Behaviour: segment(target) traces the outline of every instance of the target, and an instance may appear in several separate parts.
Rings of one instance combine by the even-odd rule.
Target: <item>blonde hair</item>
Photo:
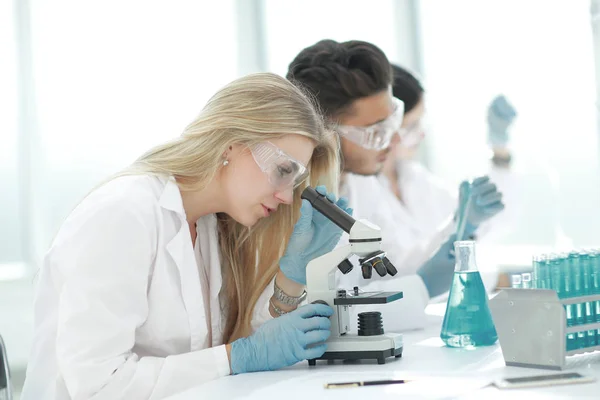
[[[308,185],[325,184],[329,190],[337,191],[339,170],[339,146],[336,133],[327,130],[315,101],[299,88],[283,78],[272,73],[260,73],[246,76],[231,82],[215,94],[208,102],[198,117],[186,127],[180,138],[154,148],[142,156],[121,174],[147,174],[170,175],[175,177],[182,191],[202,189],[214,178],[222,164],[223,153],[233,144],[251,145],[260,142],[292,134],[304,136],[314,141],[316,146],[308,166],[309,179],[295,189],[293,207],[281,207],[269,218],[262,220],[249,230],[225,214],[217,215],[219,239],[221,254],[224,293],[227,300],[227,319],[223,334],[223,342],[227,343],[251,333],[251,319],[258,299],[277,272],[278,266],[299,215],[301,191]]]

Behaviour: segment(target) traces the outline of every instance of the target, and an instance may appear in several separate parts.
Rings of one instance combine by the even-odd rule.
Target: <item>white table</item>
[[[369,361],[328,364],[324,361],[319,361],[315,367],[309,367],[306,362],[279,371],[244,374],[227,377],[206,383],[169,399],[170,400],[229,399],[329,399],[363,399],[412,398],[437,399],[443,398],[484,399],[506,398],[515,395],[520,399],[527,395],[528,400],[545,399],[600,398],[600,353],[586,355],[569,361],[568,371],[575,371],[596,377],[597,382],[588,384],[559,386],[543,388],[503,391],[487,385],[494,380],[503,377],[516,377],[558,372],[505,366],[499,345],[470,350],[446,348],[439,338],[443,305],[434,305],[429,308],[431,323],[425,330],[404,333],[404,356],[397,360],[390,358],[384,366]],[[407,384],[340,389],[324,389],[323,384],[328,383],[378,379],[412,379],[416,381]]]

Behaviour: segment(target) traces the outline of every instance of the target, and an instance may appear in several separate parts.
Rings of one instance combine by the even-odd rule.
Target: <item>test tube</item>
[[[568,278],[570,270],[569,266],[570,258],[569,253],[560,253],[558,257],[559,258],[560,272],[560,279],[559,283],[561,292],[565,293],[565,288],[568,282]]]
[[[522,288],[522,278],[520,274],[514,274],[512,275],[511,276],[511,287],[514,288]]]
[[[593,295],[600,295],[600,251],[597,249],[595,249],[590,252],[591,280],[591,291]],[[600,300],[593,301],[592,314],[594,317],[594,322],[600,322]],[[600,329],[596,329],[596,345],[600,345]]]
[[[549,272],[550,288],[556,291],[560,298],[560,293],[562,293],[563,286],[561,285],[563,274],[562,268],[561,259],[560,255],[556,254],[550,254],[548,257]]]
[[[584,264],[588,262],[589,258],[585,252],[581,251],[578,254],[578,262],[574,266],[573,272],[574,274],[573,278],[574,284],[574,295],[578,297],[585,295],[584,284]],[[577,303],[575,306],[575,325],[581,325],[585,324],[585,303]],[[578,348],[583,348],[586,344],[586,331],[579,331],[577,334],[577,344]]]
[[[540,265],[539,267],[540,259],[542,257],[535,255],[537,256],[533,256],[532,261],[532,276],[533,280],[532,285],[535,288],[541,288],[540,281]]]
[[[588,296],[592,295],[592,275],[593,265],[592,267],[593,257],[589,251],[581,252],[580,263],[582,279],[582,296]],[[582,304],[582,306],[584,313],[584,324],[595,323],[595,305],[588,301]],[[589,330],[585,332],[586,340],[586,347],[590,347],[595,346],[597,342],[595,330]]]
[[[534,256],[533,261],[534,284],[535,288],[542,289],[548,289],[549,287],[547,284],[546,276],[547,276],[546,264],[545,263],[546,259],[544,255]]]
[[[576,253],[570,253],[568,256],[564,272],[564,292],[562,297],[566,298],[574,296],[575,286],[573,277],[574,277],[573,271],[579,264],[579,255]],[[567,327],[571,327],[575,325],[575,305],[566,305],[565,308],[567,321]],[[567,351],[576,349],[578,346],[575,333],[569,333],[567,336]]]
[[[522,273],[521,276],[522,288],[526,289],[530,289],[532,286],[532,280],[531,273]]]

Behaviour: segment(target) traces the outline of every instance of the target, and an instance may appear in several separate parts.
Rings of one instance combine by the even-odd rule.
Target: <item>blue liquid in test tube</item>
[[[563,273],[564,277],[564,292],[563,296],[559,295],[559,298],[569,298],[575,296],[575,275],[574,271],[579,267],[579,253],[570,253],[565,264]],[[566,305],[565,307],[567,322],[567,327],[575,326],[576,322],[575,318],[576,310],[575,305]],[[578,346],[576,338],[576,334],[570,332],[567,336],[567,351],[576,349]]]
[[[544,255],[534,257],[533,265],[534,271],[535,288],[540,289],[550,289],[549,280],[549,269],[547,263],[547,257],[548,256]]]
[[[593,294],[593,284],[592,280],[593,264],[594,259],[592,253],[589,252],[581,253],[582,286],[583,291],[582,295],[589,296]],[[595,322],[596,315],[595,314],[595,306],[594,302],[588,302],[583,303],[585,323],[587,324]],[[589,330],[585,332],[586,340],[586,347],[592,347],[597,345],[596,330]]]
[[[600,295],[600,251],[596,249],[590,252],[591,278],[591,293],[594,295]],[[592,303],[592,314],[596,323],[600,322],[600,300],[597,300]],[[600,345],[600,329],[596,329],[596,345]]]
[[[586,294],[584,286],[585,276],[584,265],[589,263],[589,257],[587,253],[582,250],[579,254],[579,265],[575,272],[575,296],[585,296]],[[576,325],[582,325],[586,323],[586,314],[585,303],[576,303]],[[587,334],[584,330],[577,332],[577,348],[584,348],[587,344]]]

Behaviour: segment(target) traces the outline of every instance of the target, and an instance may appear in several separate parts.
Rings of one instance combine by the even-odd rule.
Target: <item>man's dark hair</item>
[[[375,94],[387,89],[392,83],[392,73],[391,66],[385,54],[376,46],[370,43],[359,41],[338,42],[331,40],[323,40],[302,50],[291,63],[288,68],[287,79],[306,88],[316,97],[324,114],[329,118],[335,118],[347,111],[349,107],[355,100]]]
[[[393,96],[403,101],[404,105],[404,112],[407,113],[417,106],[423,96],[424,90],[421,84],[417,78],[407,70],[397,65],[392,65],[393,75],[393,85],[392,83]]]

